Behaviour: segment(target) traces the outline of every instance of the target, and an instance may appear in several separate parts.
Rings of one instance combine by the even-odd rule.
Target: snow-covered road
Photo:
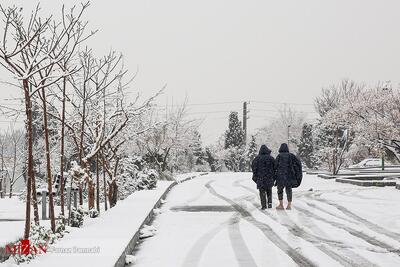
[[[207,175],[176,186],[170,193],[158,216],[153,223],[157,230],[154,236],[143,240],[137,248],[135,266],[185,266],[241,266],[245,267],[260,266],[400,266],[400,191],[393,188],[367,188],[337,183],[332,180],[325,180],[312,176],[305,176],[302,186],[294,192],[294,209],[290,211],[260,210],[258,193],[249,173],[222,173]],[[277,204],[276,188],[274,188],[274,206]]]

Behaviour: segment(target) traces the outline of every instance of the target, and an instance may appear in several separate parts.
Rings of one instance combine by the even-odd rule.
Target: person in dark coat
[[[285,189],[286,194],[288,203],[286,210],[291,210],[292,200],[292,187],[297,183],[295,170],[294,169],[294,165],[297,161],[295,155],[289,152],[288,144],[282,143],[279,149],[279,154],[276,158],[275,162],[276,166],[276,182],[279,204],[275,209],[284,209],[283,202],[283,190]]]
[[[266,145],[262,145],[259,152],[259,155],[255,157],[252,163],[253,180],[257,183],[257,188],[259,191],[262,209],[267,209],[266,200],[266,194],[268,199],[268,208],[272,208],[272,188],[274,184],[275,178],[275,160],[271,155],[271,151]]]

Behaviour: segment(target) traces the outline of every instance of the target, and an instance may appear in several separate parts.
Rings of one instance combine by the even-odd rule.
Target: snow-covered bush
[[[47,248],[49,244],[53,244],[59,239],[63,237],[67,232],[65,228],[65,224],[62,221],[60,217],[56,224],[56,230],[54,234],[51,229],[47,229],[43,226],[37,225],[32,221],[29,238],[31,248],[29,248],[30,251],[34,249],[34,248],[38,250],[39,246],[43,248]],[[13,258],[17,264],[31,261],[36,255],[35,253],[21,254],[17,253],[12,255]]]
[[[99,212],[94,208],[90,210],[89,211],[88,213],[90,218],[97,218],[99,216]]]
[[[72,206],[71,211],[70,226],[73,227],[78,227],[78,228],[82,226],[83,225],[84,217],[84,216],[86,213],[82,207],[78,207],[78,209],[76,209],[73,207]]]
[[[120,199],[124,199],[128,196],[134,192],[138,190],[147,190],[155,188],[157,181],[160,177],[157,171],[149,168],[143,158],[139,156],[134,156],[132,157],[127,157],[121,160],[121,161],[117,177],[118,195]]]
[[[145,169],[145,170],[138,172],[137,178],[138,180],[138,190],[148,190],[153,189],[156,187],[157,181],[159,176],[157,171],[153,169]]]

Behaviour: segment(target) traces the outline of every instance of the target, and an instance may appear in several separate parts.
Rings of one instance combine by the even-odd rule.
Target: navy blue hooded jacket
[[[295,172],[294,165],[296,164],[297,160],[295,155],[289,152],[288,144],[284,143],[280,146],[279,153],[278,157],[277,155],[275,162],[276,166],[276,182],[277,186],[284,187],[289,186],[287,187],[292,187],[296,184],[298,183]]]
[[[266,189],[273,186],[275,179],[275,160],[271,155],[271,151],[266,145],[262,145],[259,152],[259,156],[256,156],[252,163],[252,169],[253,175],[256,179],[257,187],[259,189]]]

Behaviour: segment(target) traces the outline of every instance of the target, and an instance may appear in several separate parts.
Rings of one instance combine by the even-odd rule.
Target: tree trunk
[[[167,166],[167,159],[169,155],[170,149],[172,148],[168,148],[165,152],[165,154],[163,158],[162,166],[161,167],[161,171],[164,172],[166,170]]]
[[[84,146],[84,132],[85,128],[86,112],[86,88],[87,87],[83,86],[83,92],[82,111],[81,130],[80,134],[79,157],[80,162],[80,166],[84,166],[83,158]],[[83,190],[82,186],[80,183],[79,190],[79,201],[80,205],[83,205],[83,194],[82,190]]]
[[[9,190],[9,198],[12,198],[13,185],[14,184],[10,183]]]
[[[31,201],[32,186],[33,168],[33,151],[32,128],[32,117],[31,102],[28,84],[27,80],[23,80],[23,82],[25,101],[26,123],[28,153],[27,157],[28,173],[27,178],[26,207],[25,222],[24,239],[29,239],[30,227],[30,223]]]
[[[105,160],[104,156],[103,154],[102,159],[103,167],[102,165],[103,171],[103,183],[104,189],[103,187],[104,197],[105,208],[106,212],[108,210],[107,201],[107,188],[106,177]]]
[[[110,207],[111,208],[115,206],[117,202],[117,190],[118,192],[117,185],[115,179],[112,179],[113,177],[112,178],[111,176],[112,181],[109,185],[109,195],[108,195]]]
[[[89,210],[93,209],[95,206],[95,189],[94,187],[92,178],[90,176],[88,183],[88,206]]]
[[[47,104],[46,99],[45,90],[43,87],[42,92],[42,97],[43,109],[44,115],[43,113],[44,125],[45,140],[46,160],[47,173],[48,187],[49,199],[49,203],[51,226],[53,233],[55,233],[55,218],[54,205],[54,201],[52,191],[52,185],[51,164],[50,154],[49,133],[48,125],[47,110]]]
[[[85,165],[85,171],[87,174],[87,182],[86,180],[88,187],[88,209],[90,210],[94,208],[95,204],[95,198],[94,200],[95,194],[95,190],[93,182],[93,178],[90,172],[90,166],[89,162],[86,162]]]
[[[61,125],[61,136],[60,167],[60,188],[61,208],[61,215],[63,216],[63,220],[64,220],[65,212],[64,208],[65,204],[64,197],[64,189],[65,185],[64,180],[64,157],[65,135],[65,111],[66,91],[66,79],[64,76],[63,81],[62,104]]]
[[[98,212],[100,212],[100,190],[99,173],[99,158],[97,154],[96,156],[96,207]]]

